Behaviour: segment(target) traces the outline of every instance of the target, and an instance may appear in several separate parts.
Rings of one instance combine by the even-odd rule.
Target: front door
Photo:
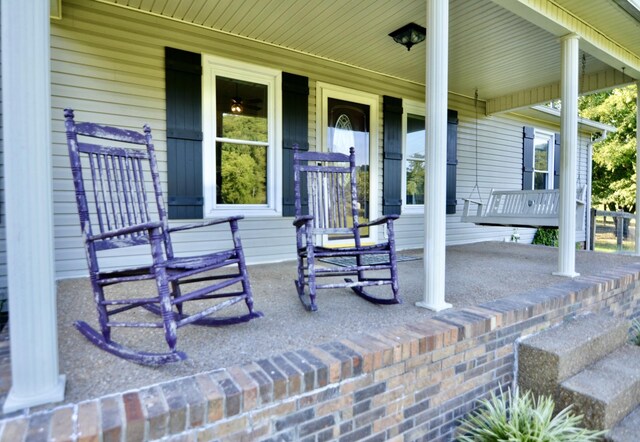
[[[355,148],[357,175],[358,201],[358,215],[360,223],[365,223],[374,217],[377,210],[377,191],[373,182],[377,183],[377,168],[372,165],[377,163],[375,153],[377,149],[377,138],[371,135],[377,133],[376,127],[377,121],[377,97],[370,95],[333,87],[321,87],[323,125],[322,136],[320,142],[321,150],[348,154],[351,146]],[[361,230],[362,242],[375,241],[376,230],[366,228]],[[323,242],[336,245],[343,243],[346,239],[338,235],[329,235]]]

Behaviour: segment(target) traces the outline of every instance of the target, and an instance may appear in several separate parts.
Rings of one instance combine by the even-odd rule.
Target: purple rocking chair
[[[294,168],[295,220],[298,268],[298,276],[295,282],[300,300],[308,311],[317,311],[316,289],[350,288],[358,295],[368,301],[378,304],[400,304],[393,222],[399,215],[388,215],[367,223],[360,223],[356,179],[357,173],[354,148],[350,148],[350,155],[338,153],[303,152],[294,144]],[[363,245],[361,230],[377,225],[385,225],[387,230],[387,240],[380,243]],[[315,260],[328,258],[346,258],[351,261],[340,267],[318,267]],[[349,242],[353,244],[346,247],[330,247],[317,244],[324,237],[338,239],[340,243]],[[365,291],[365,287],[390,285],[390,295],[376,295]],[[318,283],[318,277],[357,276],[356,282],[347,277],[341,282]],[[308,214],[303,214],[302,188],[305,182],[308,193]],[[384,259],[369,262],[373,254]]]
[[[253,300],[238,228],[239,216],[209,220],[204,223],[170,227],[164,204],[156,158],[149,125],[144,125],[144,133],[90,123],[75,123],[72,109],[64,109],[67,143],[78,209],[99,325],[99,332],[84,321],[75,321],[75,326],[87,339],[100,348],[122,358],[146,365],[157,365],[185,360],[186,354],[176,349],[177,329],[188,324],[215,326],[244,322],[263,315],[253,309]],[[197,256],[179,257],[174,256],[170,233],[217,224],[227,224],[230,229],[229,249]],[[162,329],[170,351],[162,353],[142,351],[114,342],[111,330],[116,327],[149,327]],[[149,265],[104,271],[100,267],[105,251],[134,246],[150,247]],[[249,312],[226,317],[211,317],[221,310],[243,300]],[[150,295],[134,295],[133,282],[153,279],[154,283],[144,286]],[[152,313],[151,321],[136,314],[140,307]],[[130,283],[117,294],[107,286]],[[107,140],[95,145],[96,139]],[[156,314],[161,319],[154,321]]]

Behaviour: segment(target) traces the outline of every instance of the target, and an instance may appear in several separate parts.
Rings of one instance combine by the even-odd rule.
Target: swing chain
[[[475,112],[475,184],[470,193],[468,198],[470,199],[475,190],[481,203],[483,202],[481,194],[480,194],[478,178],[478,97],[479,97],[477,87],[475,90],[474,102]]]

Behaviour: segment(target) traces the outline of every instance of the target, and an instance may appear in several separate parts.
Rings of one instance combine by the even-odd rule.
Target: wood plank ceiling
[[[425,71],[425,44],[420,44],[408,51],[387,36],[390,32],[410,22],[426,26],[426,0],[184,0],[97,0],[181,21],[350,65],[424,85]],[[475,89],[479,88],[481,99],[512,94],[522,90],[558,82],[560,77],[560,47],[557,37],[489,0],[450,0],[449,91],[472,97]],[[552,0],[554,4],[596,27],[623,46],[640,55],[640,23],[618,6],[614,0]],[[603,71],[609,66],[586,53],[586,74]]]

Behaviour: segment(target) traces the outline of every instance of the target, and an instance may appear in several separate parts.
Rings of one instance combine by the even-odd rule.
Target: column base
[[[559,271],[555,272],[552,272],[552,275],[557,276],[567,277],[572,278],[576,278],[574,277],[580,276],[580,274],[576,272],[564,272]]]
[[[436,312],[437,312],[454,307],[450,304],[445,302],[437,304],[432,304],[425,302],[420,301],[422,302],[416,302],[415,305],[419,307],[423,308]]]
[[[3,413],[9,413],[26,408],[49,403],[59,402],[64,399],[64,395],[66,380],[66,375],[59,375],[58,382],[51,390],[30,396],[17,396],[13,388],[9,392],[3,407]]]

